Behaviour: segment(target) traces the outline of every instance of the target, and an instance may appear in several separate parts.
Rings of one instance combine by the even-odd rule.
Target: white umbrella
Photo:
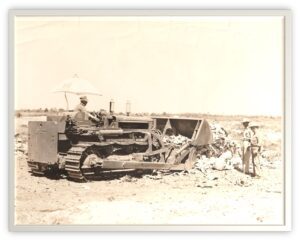
[[[66,101],[67,103],[67,110],[69,109],[69,105],[67,97],[67,93],[70,93],[78,95],[97,95],[101,96],[100,92],[88,81],[84,79],[79,78],[76,74],[72,78],[68,79],[65,80],[58,85],[53,91],[54,92],[64,92]]]

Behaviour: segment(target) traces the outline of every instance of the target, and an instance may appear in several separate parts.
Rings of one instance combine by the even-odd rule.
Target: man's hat
[[[88,100],[86,96],[81,96],[80,99],[81,101],[85,101],[88,102]]]
[[[250,120],[248,118],[244,118],[242,121],[242,123],[250,123]]]
[[[254,122],[250,122],[249,127],[252,128],[250,127],[255,127],[259,128],[259,127],[258,123]]]

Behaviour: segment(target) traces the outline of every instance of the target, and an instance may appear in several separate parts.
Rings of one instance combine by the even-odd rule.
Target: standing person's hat
[[[250,128],[257,127],[255,128],[259,128],[259,127],[258,123],[254,122],[251,122],[249,125]]]
[[[242,121],[242,123],[250,123],[250,120],[246,118],[245,117]]]
[[[86,96],[81,96],[80,99],[82,101],[88,102],[88,100]]]

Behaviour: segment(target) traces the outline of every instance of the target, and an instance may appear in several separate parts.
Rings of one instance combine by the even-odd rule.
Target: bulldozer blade
[[[211,144],[213,139],[212,138],[212,133],[210,127],[208,123],[205,119],[197,118],[182,118],[160,117],[156,117],[152,119],[156,120],[155,121],[154,126],[155,124],[155,128],[160,130],[163,134],[165,134],[167,129],[171,129],[173,131],[174,135],[180,135],[185,136],[191,139],[191,145],[194,146],[199,146]]]

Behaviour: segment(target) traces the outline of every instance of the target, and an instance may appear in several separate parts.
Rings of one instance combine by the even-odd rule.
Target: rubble
[[[213,135],[213,143],[209,145],[198,148],[197,153],[197,158],[194,165],[193,169],[188,172],[190,174],[195,174],[199,171],[205,175],[208,180],[211,176],[209,174],[209,170],[215,170],[220,171],[231,170],[235,168],[242,168],[242,161],[236,150],[238,147],[235,141],[232,140],[225,129],[220,125],[216,123],[211,124],[211,128]],[[166,145],[172,145],[176,148],[179,148],[190,141],[190,139],[184,136],[178,135],[169,135],[171,136],[166,136],[162,139]],[[211,179],[215,179],[215,176]],[[183,175],[181,174],[175,174],[178,175]]]
[[[189,141],[190,141],[190,139],[184,136],[180,135],[171,135],[169,136],[167,135],[163,137],[163,142],[168,145],[169,144],[175,145],[175,146],[179,147],[185,144]]]
[[[203,155],[196,160],[194,168],[199,170],[204,173],[209,169],[213,169],[221,171],[224,170],[229,170],[240,167],[242,162],[241,158],[237,156],[233,156],[231,152],[230,151],[226,151],[219,157],[211,157],[209,158]]]
[[[143,178],[157,180],[162,179],[162,175],[144,175]]]
[[[228,150],[229,150],[234,154],[236,154],[239,147],[236,141],[232,140],[230,137],[228,132],[220,125],[216,123],[214,123],[210,125],[213,135],[213,142],[210,146],[212,154],[213,156],[218,157]]]
[[[137,178],[134,177],[129,175],[124,175],[126,176],[121,177],[119,180],[120,183],[125,182],[137,182]]]
[[[23,154],[27,155],[27,144],[19,138],[16,138],[15,141],[15,151],[16,153],[19,152]]]
[[[240,168],[241,170],[242,164],[242,160],[237,151],[239,147],[235,141],[231,139],[227,131],[220,125],[216,123],[211,124],[211,129],[213,133],[213,143],[207,147],[203,147],[210,149],[209,155],[204,155],[198,154],[195,164],[194,168],[199,170],[204,173],[207,173],[207,170],[211,169],[221,171],[227,170],[231,170],[235,168]]]
[[[213,135],[213,141],[215,142],[220,139],[226,139],[227,135],[228,137],[228,132],[220,125],[216,123],[214,123],[210,124],[210,125]]]

